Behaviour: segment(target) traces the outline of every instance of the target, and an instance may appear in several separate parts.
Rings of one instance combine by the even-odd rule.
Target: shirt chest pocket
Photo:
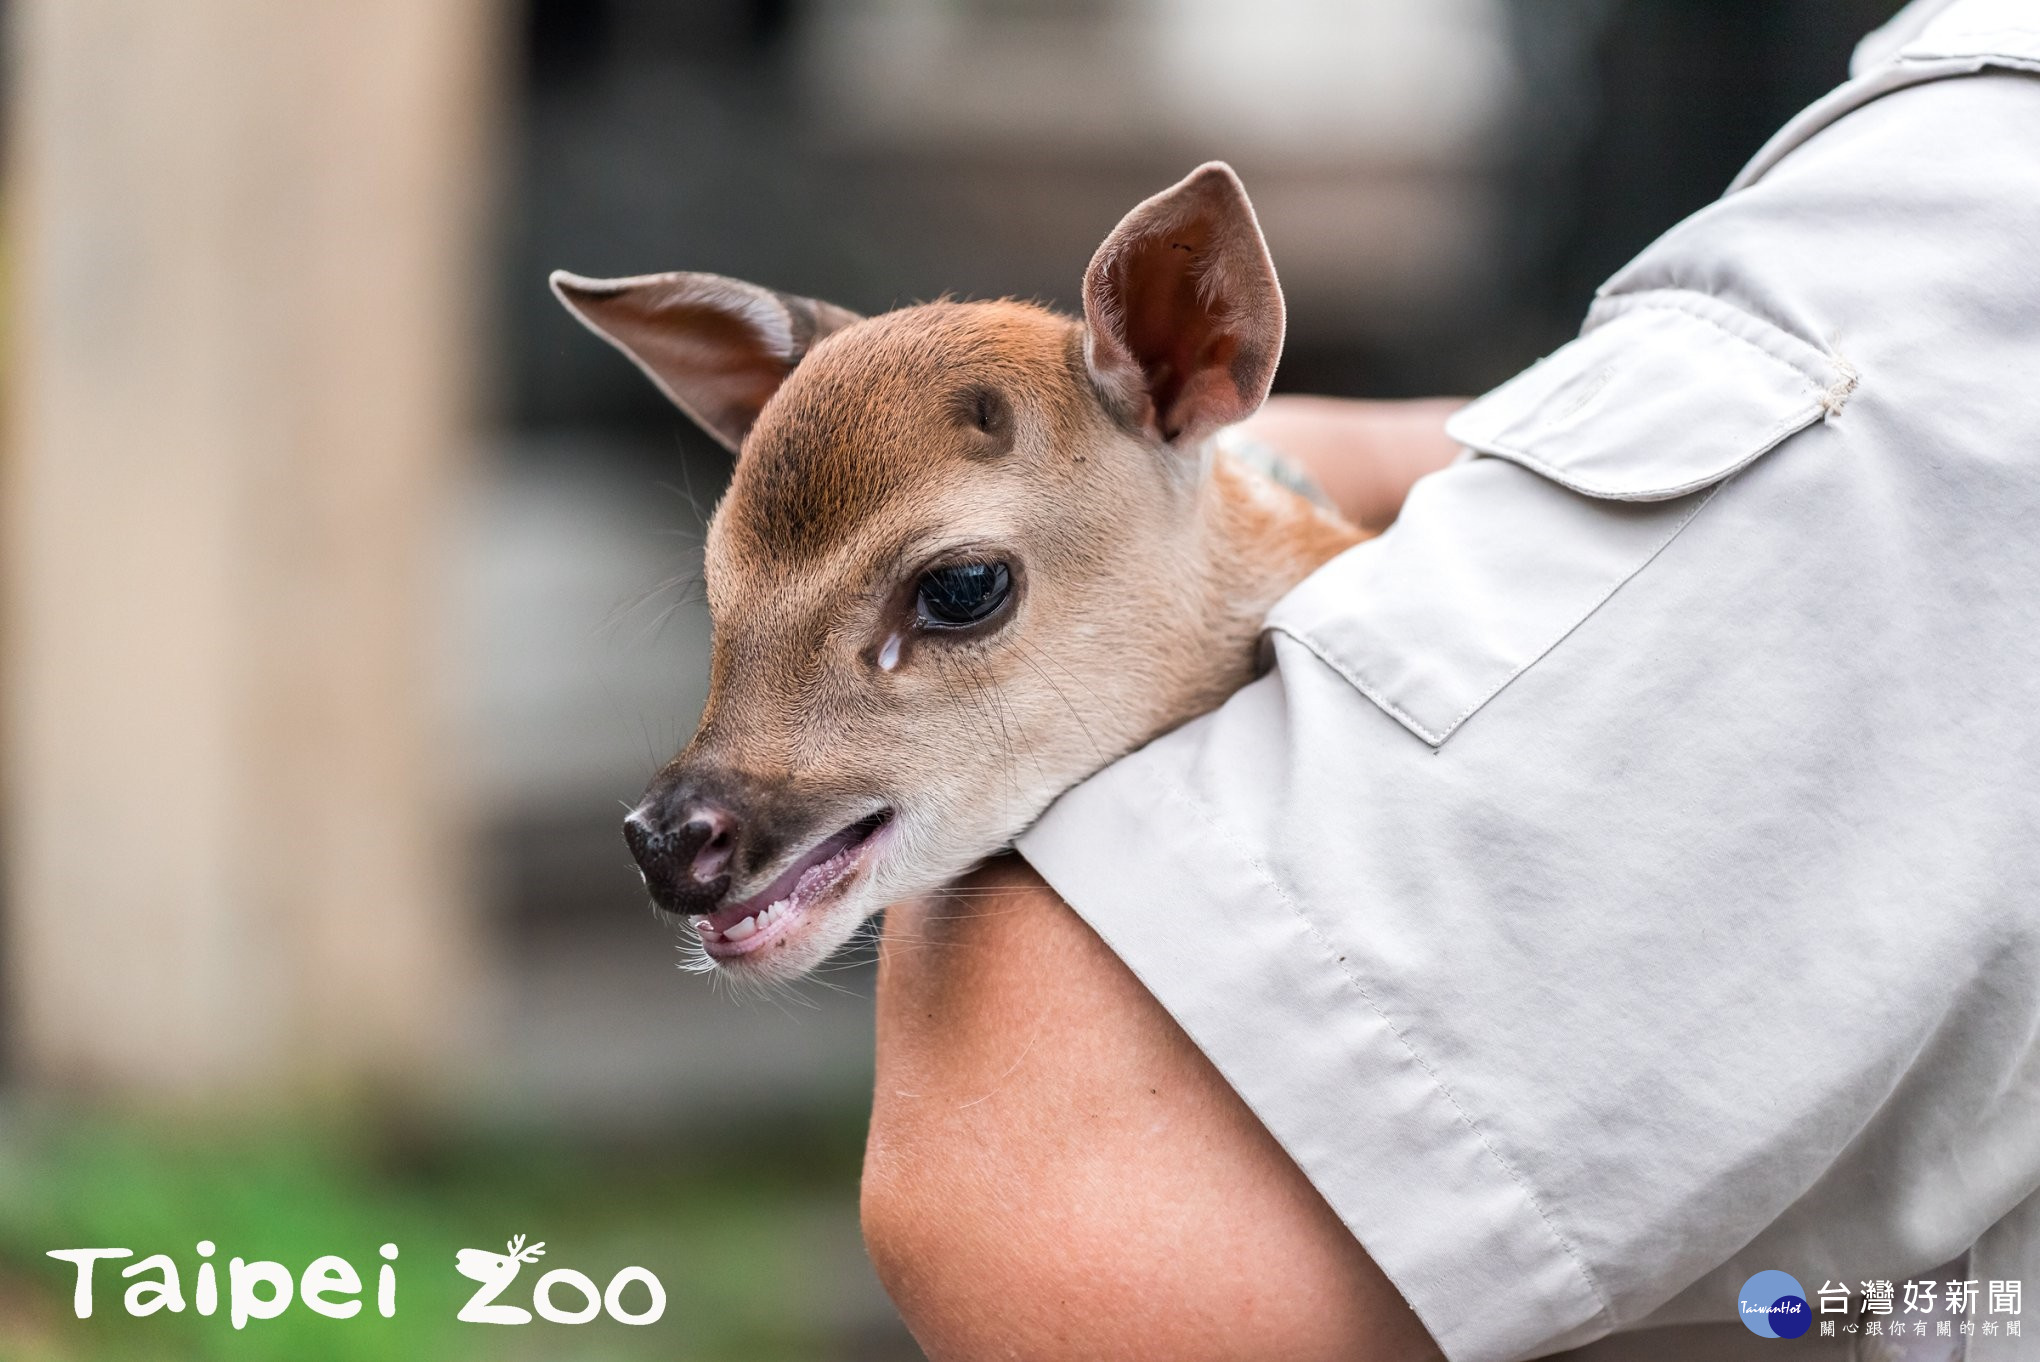
[[[1418,483],[1396,524],[1383,536],[1343,554],[1279,602],[1266,624],[1303,644],[1418,738],[1436,748],[1524,670],[1550,651],[1668,546],[1722,483],[1794,434],[1840,409],[1856,379],[1841,360],[1761,319],[1707,295],[1665,289],[1603,299],[1580,338],[1454,416],[1447,430],[1475,456]]]

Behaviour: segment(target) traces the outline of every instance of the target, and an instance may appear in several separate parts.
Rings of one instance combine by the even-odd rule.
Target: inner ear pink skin
[[[1214,162],[1132,210],[1101,246],[1086,275],[1084,292],[1091,367],[1102,389],[1118,398],[1161,440],[1183,447],[1252,413],[1265,399],[1279,356],[1286,321],[1280,288],[1250,204],[1231,169]]]
[[[1194,221],[1178,231],[1142,240],[1112,262],[1110,284],[1125,301],[1121,317],[1126,347],[1142,369],[1159,431],[1166,441],[1179,437],[1198,402],[1185,397],[1203,397],[1208,403],[1214,395],[1186,393],[1190,385],[1215,378],[1229,380],[1231,366],[1239,348],[1239,338],[1225,329],[1226,317],[1201,290],[1196,266],[1210,245],[1207,225]],[[1230,394],[1216,394],[1223,402]]]

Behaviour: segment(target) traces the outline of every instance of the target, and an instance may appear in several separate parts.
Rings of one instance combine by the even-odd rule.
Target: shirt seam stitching
[[[1359,977],[1259,858],[1253,855],[1179,779],[1172,782],[1172,793],[1198,816],[1254,876],[1288,909],[1338,972],[1382,1022],[1406,1054],[1419,1066],[1436,1090],[1447,1100],[1459,1121],[1476,1137],[1492,1161],[1508,1175],[1550,1236],[1570,1260],[1595,1301],[1598,1315],[1614,1325],[1618,1322],[1611,1303],[1599,1281],[1571,1240],[1560,1230],[1525,1177],[1498,1150],[1480,1124],[1475,1121],[1440,1074],[1404,1034]]]
[[[1447,737],[1519,676],[1540,661],[1595,614],[1614,594],[1651,564],[1683,531],[1690,522],[1713,500],[1723,483],[1717,482],[1633,568],[1615,581],[1537,652],[1454,717],[1445,730]]]
[[[1269,628],[1292,638],[1382,709],[1434,748],[1440,746],[1448,734],[1436,733],[1369,683],[1359,670],[1323,650],[1316,640],[1298,631],[1302,626],[1293,626],[1286,622],[1271,621]]]
[[[1610,320],[1639,311],[1668,311],[1705,325],[1754,352],[1764,359],[1786,370],[1800,381],[1810,385],[1816,393],[1826,386],[1817,375],[1810,374],[1798,365],[1730,329],[1698,309],[1673,300],[1669,295],[1685,294],[1709,299],[1724,307],[1735,307],[1712,294],[1686,289],[1653,289],[1640,293],[1613,293],[1597,298],[1594,308],[1605,312]],[[1755,322],[1826,358],[1826,352],[1760,317],[1744,312]]]
[[[1437,750],[1459,727],[1522,674],[1545,657],[1603,607],[1612,596],[1653,562],[1712,500],[1729,478],[1713,486],[1638,563],[1614,582],[1556,634],[1461,711],[1435,733],[1369,683],[1355,666],[1329,653],[1314,639],[1296,631],[1303,626],[1271,622],[1270,627],[1295,639],[1340,676]]]

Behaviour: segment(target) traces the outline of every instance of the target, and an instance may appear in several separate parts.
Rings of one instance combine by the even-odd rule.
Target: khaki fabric
[[[1639,1328],[1737,1325],[1737,1288],[1761,1269],[1820,1283],[1906,1278],[1969,1253],[1970,1276],[2040,1280],[2040,362],[2040,0],[1961,0],[1919,13],[1852,82],[1790,125],[1725,197],[1669,233],[1603,288],[1577,340],[1463,412],[1452,428],[1474,455],[1418,484],[1396,526],[1306,580],[1269,618],[1275,670],[1220,709],[1070,791],[1019,844],[1023,853],[1124,959],[1218,1065],[1419,1312],[1453,1362],[1527,1358]],[[1972,1360],[2040,1355],[2040,1344],[2001,1335],[1969,1342]]]

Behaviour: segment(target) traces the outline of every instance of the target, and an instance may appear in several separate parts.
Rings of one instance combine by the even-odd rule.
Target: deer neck
[[[1214,450],[1201,508],[1203,558],[1201,627],[1206,653],[1214,665],[1213,683],[1221,699],[1258,673],[1262,622],[1276,602],[1321,565],[1369,536],[1303,496],[1246,467],[1222,450]]]

